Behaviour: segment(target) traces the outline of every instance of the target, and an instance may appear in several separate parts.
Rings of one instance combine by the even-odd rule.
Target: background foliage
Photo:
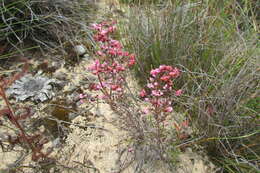
[[[195,132],[194,138],[204,138],[197,142],[205,147],[213,160],[222,166],[225,171],[234,172],[247,172],[259,170],[258,166],[259,162],[259,138],[255,137],[259,134],[259,106],[255,103],[259,102],[259,57],[260,53],[259,40],[259,1],[234,0],[228,1],[216,1],[208,0],[204,1],[188,0],[176,0],[163,3],[151,3],[143,4],[137,3],[126,11],[127,17],[121,24],[122,38],[126,38],[125,44],[138,55],[138,66],[135,70],[137,78],[139,77],[140,84],[144,85],[147,83],[143,79],[148,78],[150,69],[158,67],[161,63],[176,66],[182,69],[183,72],[181,80],[178,79],[177,88],[182,87],[186,96],[176,102],[182,105],[175,111],[185,112],[187,116],[191,121]],[[133,1],[128,1],[131,5]]]

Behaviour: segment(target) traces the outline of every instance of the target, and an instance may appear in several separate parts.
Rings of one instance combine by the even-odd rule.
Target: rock
[[[61,142],[60,138],[56,138],[56,139],[52,141],[52,148],[58,148],[61,144]]]
[[[80,115],[76,113],[69,113],[68,117],[69,117],[70,120],[72,120],[76,118],[76,117]]]
[[[90,59],[90,55],[88,54],[84,54],[83,59],[84,61],[88,61]]]
[[[86,49],[84,45],[76,45],[74,48],[74,49],[78,56],[79,55],[80,56],[85,54],[86,53]]]

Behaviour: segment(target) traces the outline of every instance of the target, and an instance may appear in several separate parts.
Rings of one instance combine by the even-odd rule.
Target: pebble
[[[86,53],[86,49],[84,45],[76,45],[74,48],[75,52],[80,56],[85,54]]]

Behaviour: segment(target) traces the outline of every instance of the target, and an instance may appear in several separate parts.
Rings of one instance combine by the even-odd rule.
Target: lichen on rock
[[[51,84],[57,83],[58,82],[54,79],[50,79],[47,77],[41,75],[41,73],[37,73],[36,75],[28,74],[24,75],[23,77],[18,80],[16,80],[14,84],[7,90],[7,93],[11,96],[12,96],[18,101],[23,101],[29,98],[34,101],[41,102],[45,101],[52,98],[54,96],[54,92],[52,90],[53,88]]]

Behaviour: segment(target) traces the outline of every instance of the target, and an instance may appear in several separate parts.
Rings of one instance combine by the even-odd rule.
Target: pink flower
[[[79,94],[79,98],[82,99],[86,97],[84,94]]]
[[[99,60],[97,60],[88,68],[91,72],[92,71],[93,74],[98,74],[99,73],[101,69],[100,68],[100,64]]]
[[[120,87],[117,85],[112,85],[109,87],[113,90],[116,90]]]
[[[108,36],[107,35],[103,35],[99,33],[95,35],[94,34],[94,39],[95,41],[104,42],[108,41]]]
[[[152,83],[148,83],[147,86],[147,87],[151,89],[152,88],[154,88],[154,85]]]
[[[163,87],[164,90],[168,89],[169,87],[168,83],[167,85],[166,83]]]
[[[162,99],[158,99],[154,98],[154,99],[149,100],[150,103],[155,106],[159,106],[159,107],[163,106],[164,102]]]
[[[148,114],[149,112],[149,107],[148,109],[147,107],[142,110],[142,111],[144,114]]]
[[[122,47],[121,43],[117,40],[110,40],[110,43],[111,47],[115,47],[116,48],[121,49]]]
[[[159,68],[157,68],[152,70],[151,70],[150,74],[154,77],[156,77],[158,73],[159,74],[161,72]]]
[[[173,110],[174,109],[170,106],[166,108],[165,107],[165,112],[172,112]]]
[[[106,68],[108,66],[107,62],[103,62],[100,66],[102,68]]]
[[[101,89],[102,88],[100,84],[90,84],[90,87],[89,85],[90,90],[95,90],[96,91]]]
[[[108,48],[108,46],[102,45],[99,47],[104,50],[107,50]]]
[[[165,75],[160,78],[162,81],[168,82],[166,81],[170,80],[171,76]]]
[[[162,96],[164,94],[159,90],[152,90],[152,95],[155,96]]]
[[[125,56],[129,56],[129,52],[125,51],[127,52],[123,52],[124,57]]]
[[[154,82],[153,85],[156,87],[159,85],[158,82]]]
[[[108,54],[115,56],[117,53],[115,49],[111,48],[110,48],[108,52]]]
[[[136,55],[132,54],[129,56],[129,60],[128,65],[130,67],[134,65],[136,60],[135,61],[135,56]]]
[[[114,32],[116,29],[116,27],[114,26],[110,26],[108,29],[109,32]]]
[[[139,97],[145,97],[147,94],[145,90],[143,89],[142,89],[139,95],[141,96]]]
[[[161,65],[160,64],[159,69],[162,71],[171,71],[173,68],[171,66]]]
[[[159,68],[161,70],[165,69],[166,65],[160,65]]]
[[[151,100],[148,98],[143,99],[147,102],[149,102]]]
[[[106,55],[101,51],[97,51],[97,55],[102,56]]]
[[[173,69],[173,67],[171,66],[167,66],[166,65],[165,70],[170,71],[174,70]]]
[[[169,74],[171,76],[175,78],[179,77],[180,73],[179,69],[178,68],[174,68]]]
[[[117,55],[122,56],[124,55],[124,52],[122,50],[118,50],[117,53]]]
[[[101,99],[108,99],[108,96],[104,95],[98,95],[98,98]]]
[[[124,90],[120,87],[119,87],[115,90],[118,92],[122,92]]]
[[[126,70],[125,69],[122,65],[117,65],[116,68],[117,73],[118,72]]]
[[[184,92],[180,89],[176,91],[175,92],[175,96],[179,96]]]
[[[134,152],[134,149],[133,148],[129,148],[128,151],[129,152]]]
[[[100,34],[104,36],[108,33],[108,30],[101,30]]]
[[[93,28],[94,29],[98,31],[101,31],[102,27],[102,25],[94,23],[94,24],[91,25]]]

